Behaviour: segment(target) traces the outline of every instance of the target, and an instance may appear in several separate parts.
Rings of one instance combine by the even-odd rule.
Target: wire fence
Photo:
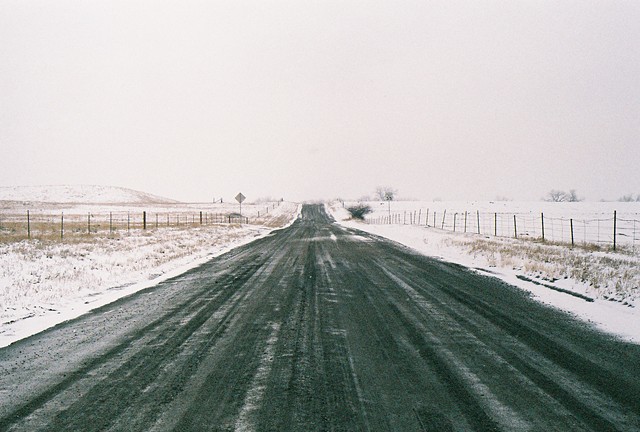
[[[455,232],[474,233],[479,235],[537,240],[572,245],[610,247],[614,250],[621,246],[628,247],[635,251],[640,244],[640,220],[633,218],[620,218],[615,210],[610,217],[585,218],[549,217],[542,213],[536,215],[528,213],[492,213],[476,211],[455,212],[422,210],[393,212],[386,214],[379,214],[366,218],[367,223],[374,224],[422,225]]]
[[[114,234],[139,230],[150,230],[164,228],[192,228],[217,224],[244,224],[259,223],[260,212],[257,216],[248,217],[235,213],[189,212],[134,212],[124,211],[89,213],[83,215],[79,214],[51,213],[36,213],[28,211],[18,214],[0,214],[0,240],[11,241],[23,239],[49,239],[54,238],[63,239],[70,236],[105,234]]]

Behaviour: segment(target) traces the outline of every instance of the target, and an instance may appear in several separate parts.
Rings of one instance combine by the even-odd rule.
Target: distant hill
[[[57,203],[108,204],[124,203],[128,204],[147,203],[159,203],[163,204],[178,203],[178,201],[146,193],[125,188],[105,186],[85,185],[57,185],[53,186],[28,186],[0,187],[0,201],[7,201]]]

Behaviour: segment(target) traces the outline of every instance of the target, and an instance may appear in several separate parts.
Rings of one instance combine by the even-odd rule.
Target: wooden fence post
[[[147,226],[147,219],[146,215],[147,217],[146,211],[143,211],[143,230],[146,230]]]
[[[445,220],[446,216],[446,208],[443,213],[443,217],[441,227],[441,229],[444,229]]]
[[[498,212],[494,213],[494,236],[498,237],[497,236],[497,213]]]
[[[468,232],[467,231],[467,220],[468,212],[466,211],[465,210],[464,226],[464,233]]]
[[[479,210],[477,210],[477,230],[478,234],[481,234],[480,225],[480,221]]]
[[[63,239],[64,233],[64,214],[62,211],[61,218],[61,240]]]
[[[28,235],[28,239],[31,239],[30,220],[30,213],[28,209],[27,211],[27,223]]]
[[[517,228],[516,215],[513,216],[514,224],[514,238],[517,239]]]
[[[458,212],[454,213],[453,222],[453,232],[457,231],[456,230],[456,223],[457,213]]]
[[[545,239],[545,234],[544,217],[544,213],[541,213],[541,217],[542,233],[542,240],[544,243]]]

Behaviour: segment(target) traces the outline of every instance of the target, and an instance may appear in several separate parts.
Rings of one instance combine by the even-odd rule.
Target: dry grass
[[[86,224],[65,227],[65,236],[61,239],[59,231],[55,233],[43,230],[38,238],[27,239],[27,234],[5,229],[0,235],[0,318],[3,322],[31,314],[35,309],[47,307],[75,298],[93,295],[114,287],[145,281],[204,257],[217,250],[222,250],[231,245],[250,240],[272,228],[281,227],[295,217],[298,205],[291,204],[260,218],[261,225],[217,224],[200,225],[198,221],[175,226],[144,229],[132,226],[130,230],[120,228],[111,232],[107,229],[96,233],[88,234]]]
[[[489,265],[520,270],[528,276],[553,281],[569,278],[587,285],[589,293],[600,298],[614,298],[620,300],[636,299],[640,297],[640,256],[628,248],[614,252],[588,246],[570,249],[567,245],[493,238],[480,238],[458,237],[446,239],[449,244],[464,247],[472,256],[485,258]]]

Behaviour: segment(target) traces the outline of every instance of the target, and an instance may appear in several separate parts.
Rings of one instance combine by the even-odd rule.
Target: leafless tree
[[[640,195],[638,195],[635,197],[634,198],[633,194],[628,194],[619,198],[618,201],[623,202],[627,202],[640,201]]]
[[[575,189],[572,189],[568,192],[553,189],[546,195],[545,201],[556,202],[577,202],[582,201],[582,198],[579,198]]]
[[[378,199],[382,201],[392,201],[395,199],[397,192],[394,188],[386,186],[380,186],[376,188],[375,194]]]
[[[556,202],[562,202],[567,201],[567,196],[566,192],[558,190],[551,190],[547,195],[545,199],[545,201]]]
[[[571,202],[578,202],[583,201],[583,199],[578,197],[575,189],[571,189],[567,195],[566,193],[566,201]]]

